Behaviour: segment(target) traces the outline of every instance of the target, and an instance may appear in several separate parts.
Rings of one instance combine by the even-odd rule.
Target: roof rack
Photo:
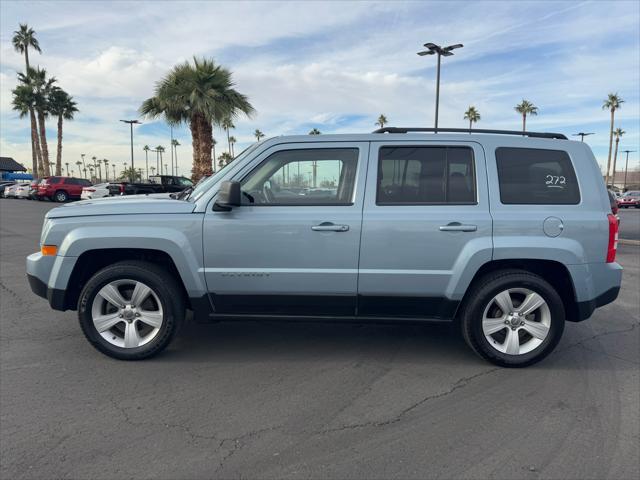
[[[424,128],[412,127],[408,128],[400,127],[384,127],[371,132],[374,133],[408,133],[412,132],[455,133],[465,133],[498,134],[524,136],[535,138],[560,139],[567,140],[567,138],[564,134],[556,133],[521,131],[482,129],[446,128]]]

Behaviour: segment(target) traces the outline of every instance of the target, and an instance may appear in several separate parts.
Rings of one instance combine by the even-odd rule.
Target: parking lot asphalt
[[[620,219],[620,233],[619,231],[620,238],[638,241],[640,240],[640,209],[634,209],[620,209],[618,214]]]
[[[30,292],[25,276],[24,257],[37,249],[41,222],[50,203],[0,199],[0,479],[62,478],[357,478],[636,479],[640,477],[640,308],[639,279],[640,247],[621,245],[617,259],[626,268],[619,300],[597,311],[588,322],[567,324],[562,342],[548,359],[528,369],[499,369],[474,356],[450,325],[350,325],[266,322],[244,322],[186,326],[179,338],[160,357],[137,363],[120,362],[101,355],[84,340],[74,312],[56,312]]]

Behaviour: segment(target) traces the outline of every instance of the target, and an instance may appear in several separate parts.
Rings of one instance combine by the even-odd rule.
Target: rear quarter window
[[[507,204],[558,205],[578,204],[580,200],[580,193],[576,175],[569,156],[565,151],[540,149],[502,147],[495,151],[501,202]]]

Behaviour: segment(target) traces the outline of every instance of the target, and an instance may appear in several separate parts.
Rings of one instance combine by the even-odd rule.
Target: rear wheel
[[[561,338],[564,328],[565,314],[562,301],[553,287],[541,277],[525,271],[509,270],[494,273],[480,279],[469,293],[469,298],[461,311],[461,324],[463,336],[470,347],[479,355],[497,365],[508,367],[524,367],[542,360],[553,350]]]
[[[87,339],[98,350],[112,357],[124,360],[138,360],[150,357],[159,353],[170,343],[185,315],[185,306],[181,288],[173,278],[164,270],[148,262],[128,261],[109,266],[95,274],[84,287],[79,299],[78,314],[81,327]]]
[[[62,190],[58,190],[54,195],[54,198],[56,202],[62,203],[67,202],[69,198],[68,193]]]

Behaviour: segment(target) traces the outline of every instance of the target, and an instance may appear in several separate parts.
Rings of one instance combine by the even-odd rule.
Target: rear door
[[[451,318],[471,278],[478,267],[492,258],[492,222],[489,210],[484,151],[476,142],[392,141],[371,143],[369,167],[363,215],[362,238],[359,267],[358,312],[360,316],[378,316],[432,318]]]

